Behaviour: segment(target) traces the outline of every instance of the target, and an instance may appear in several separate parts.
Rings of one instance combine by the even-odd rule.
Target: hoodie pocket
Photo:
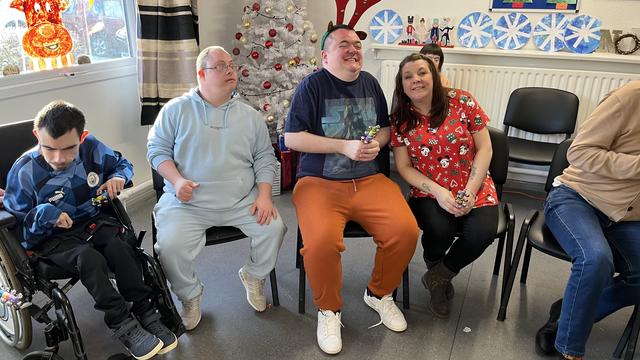
[[[237,178],[235,179],[205,182],[199,182],[200,186],[196,190],[194,194],[194,202],[201,206],[216,209],[224,209],[232,207],[250,194],[253,187],[253,184],[241,178]]]

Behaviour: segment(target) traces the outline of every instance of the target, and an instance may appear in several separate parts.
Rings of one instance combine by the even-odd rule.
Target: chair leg
[[[303,263],[300,264],[299,273],[299,286],[298,311],[301,315],[305,313],[306,281],[306,274]]]
[[[302,236],[300,230],[298,226],[297,232],[297,236],[296,255],[296,269],[300,269],[301,264],[302,260],[302,255],[301,257],[300,251],[302,247]]]
[[[273,302],[273,306],[276,307],[280,305],[279,300],[279,295],[277,285],[277,280],[275,268],[270,272],[270,280],[271,290]]]
[[[525,284],[527,279],[530,260],[532,250],[532,246],[528,243],[527,243],[525,251],[524,256],[521,274],[520,283]]]
[[[410,307],[409,294],[409,268],[407,264],[407,267],[404,272],[403,275],[403,304],[403,308],[405,309],[409,309]]]
[[[502,259],[502,255],[504,246],[504,242],[506,233],[503,233],[499,238],[499,240],[494,263],[493,275],[499,275],[500,264]]]
[[[630,335],[629,339],[627,341],[627,348],[625,356],[625,360],[631,360],[633,359],[638,338],[640,331],[640,319],[638,315],[638,306],[634,307],[633,322],[633,326]]]

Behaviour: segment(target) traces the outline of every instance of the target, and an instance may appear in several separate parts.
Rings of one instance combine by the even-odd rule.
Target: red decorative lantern
[[[271,40],[267,40],[265,43],[265,47],[267,48],[271,48],[273,46],[273,42]]]
[[[243,77],[247,77],[251,74],[250,73],[248,69],[243,69],[241,72],[241,73]]]
[[[234,56],[235,54],[236,56],[240,54],[240,49],[238,48],[233,48],[232,52]]]
[[[256,2],[257,3],[253,3],[252,8],[252,10],[257,12],[258,11],[259,11],[261,7],[260,8],[260,4]]]
[[[276,63],[274,66],[275,70],[277,71],[281,71],[282,69],[282,65],[280,63]]]
[[[287,23],[285,26],[285,28],[288,29],[286,30],[290,32],[294,29],[294,25],[291,23]]]
[[[251,57],[256,60],[259,58],[260,54],[256,51],[255,50],[251,52]]]
[[[240,40],[241,36],[242,38],[242,33],[238,32],[235,34],[235,39],[238,40]]]
[[[271,83],[269,81],[265,81],[263,84],[264,89],[269,89],[271,87]]]
[[[268,32],[268,33],[270,37],[274,37],[277,36],[277,31],[274,29],[270,29]]]

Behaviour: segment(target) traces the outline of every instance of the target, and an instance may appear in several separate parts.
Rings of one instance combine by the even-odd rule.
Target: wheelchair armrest
[[[8,212],[4,210],[0,210],[0,228],[5,228],[10,227],[14,225],[16,221],[16,219],[13,215]]]

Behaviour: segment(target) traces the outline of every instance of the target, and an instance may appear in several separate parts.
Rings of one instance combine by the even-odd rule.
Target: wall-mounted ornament
[[[482,48],[487,46],[492,39],[493,25],[493,21],[487,14],[480,12],[474,12],[465,16],[459,23],[457,34],[460,45],[469,48]]]
[[[379,12],[372,17],[369,27],[369,30],[373,39],[377,42],[383,44],[393,44],[401,35],[404,28],[402,19],[396,11],[387,9]]]
[[[531,24],[527,16],[521,13],[512,12],[504,15],[499,18],[493,28],[493,33],[494,41],[497,47],[504,50],[514,50],[519,49],[526,45],[531,36]]]
[[[594,52],[599,47],[601,36],[600,30],[602,23],[600,19],[587,15],[580,15],[573,19],[567,26],[564,37],[567,48],[571,51],[576,53],[585,54]]]
[[[615,43],[622,33],[622,30],[617,30],[601,29],[601,38],[599,48],[598,47],[597,52],[616,53],[616,48]]]
[[[634,53],[640,50],[640,38],[634,34],[629,33],[619,36],[615,41],[615,48],[617,53],[623,55],[629,55]]]
[[[565,48],[564,37],[564,33],[568,23],[568,19],[565,15],[558,13],[552,13],[544,16],[536,26],[533,33],[533,41],[538,49],[549,52],[555,52]]]

